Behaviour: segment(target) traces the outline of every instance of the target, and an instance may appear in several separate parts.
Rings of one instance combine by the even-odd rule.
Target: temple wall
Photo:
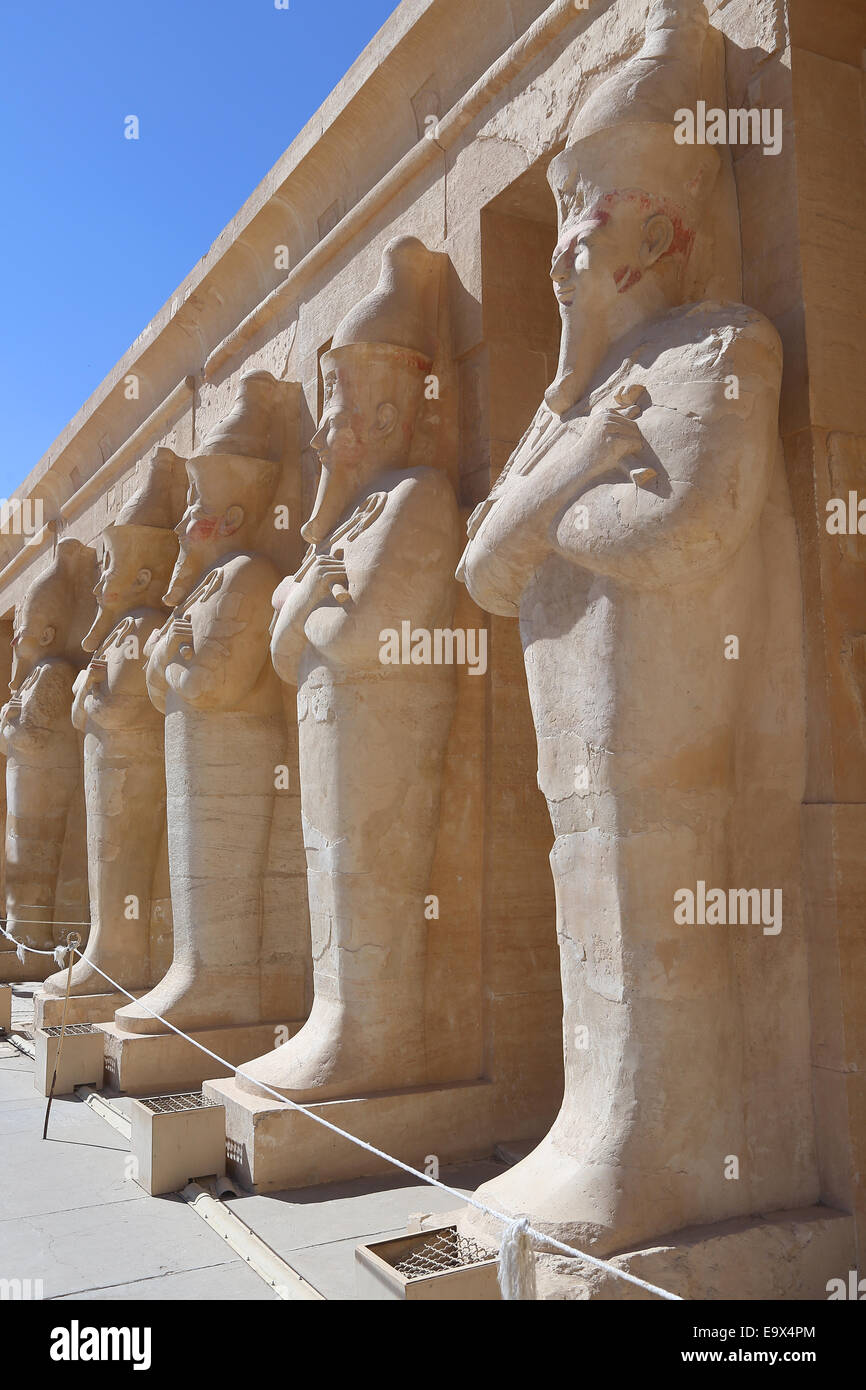
[[[22,484],[17,495],[43,498],[51,529],[22,551],[14,538],[0,539],[0,616],[4,621],[50,555],[53,534],[70,535],[92,545],[132,492],[140,463],[161,443],[185,457],[228,408],[242,371],[264,368],[296,384],[301,477],[287,465],[277,499],[290,507],[290,531],[264,526],[259,545],[289,574],[306,549],[297,532],[316,492],[317,462],[309,445],[321,404],[318,363],[342,316],[376,283],[383,246],[397,234],[411,233],[450,258],[440,313],[439,400],[427,403],[418,449],[450,474],[465,514],[483,498],[533,414],[555,363],[559,324],[547,277],[557,222],[544,168],[564,142],[575,105],[641,41],[648,0],[593,0],[587,9],[539,0],[405,0],[318,113]],[[805,621],[808,772],[802,828],[805,929],[809,947],[814,1095],[822,1199],[866,1216],[861,1174],[866,1170],[866,855],[866,650],[862,615],[864,540],[826,534],[825,501],[857,487],[866,457],[866,394],[858,388],[866,346],[866,241],[862,50],[866,41],[866,13],[836,0],[709,0],[710,17],[725,36],[729,104],[782,108],[783,152],[771,158],[753,146],[732,151],[740,218],[743,300],[774,321],[786,353],[780,427],[800,542]],[[464,593],[456,624],[489,629],[489,675],[483,680],[460,670],[457,712],[448,748],[440,834],[430,891],[440,898],[440,917],[430,923],[427,1030],[433,1072],[444,1080],[488,1076],[505,1084],[501,1139],[540,1137],[556,1111],[561,1089],[560,997],[547,809],[535,782],[536,749],[516,625],[482,614]],[[278,804],[266,891],[266,949],[283,959],[284,994],[273,1006],[292,1019],[310,1005],[297,776]],[[296,769],[298,748],[292,731],[285,760]],[[280,247],[288,247],[289,272],[274,266]],[[138,399],[124,396],[130,374],[138,378]]]

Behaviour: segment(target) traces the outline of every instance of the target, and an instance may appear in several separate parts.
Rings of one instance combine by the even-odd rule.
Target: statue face
[[[137,555],[132,546],[125,545],[123,533],[122,529],[105,534],[100,576],[93,591],[101,610],[120,611],[134,594],[138,572]]]
[[[344,370],[339,372],[328,371],[324,378],[325,402],[320,424],[311,442],[320,457],[320,479],[312,513],[301,530],[303,538],[316,542],[324,540],[337,524],[356,494],[364,461],[371,455],[371,444],[376,440],[376,413],[369,404],[365,408],[358,399],[364,393],[354,392]],[[379,406],[379,412],[393,410],[391,406]]]
[[[662,258],[676,252],[688,252],[692,239],[673,209],[663,209],[644,192],[602,194],[567,217],[552,257],[551,276],[562,319],[562,334],[557,378],[545,396],[554,409],[564,410],[577,401],[586,386],[586,368],[601,359],[607,347],[631,322],[664,310],[672,281],[657,274],[648,275]],[[676,265],[681,266],[685,257],[677,258]]]
[[[105,533],[99,578],[93,592],[97,600],[98,610],[94,623],[82,642],[83,650],[90,652],[95,651],[123,615],[139,601],[151,582],[152,570],[141,565],[140,547],[136,539],[121,527],[110,527]]]
[[[642,278],[641,253],[643,225],[649,207],[644,208],[630,198],[617,199],[612,195],[607,195],[576,214],[565,224],[553,254],[551,276],[563,321],[578,321],[604,308],[619,295],[626,293]]]
[[[244,508],[235,503],[227,503],[225,495],[220,496],[219,481],[214,475],[213,481],[207,484],[191,473],[185,512],[175,530],[179,543],[179,554],[164,602],[173,607],[185,598],[203,572],[226,548],[226,541],[239,530],[245,519]]]
[[[15,612],[12,641],[13,661],[10,689],[15,689],[40,659],[52,654],[57,636],[57,630],[50,606],[40,602],[37,594],[26,601]]]
[[[344,374],[328,372],[325,378],[325,404],[320,424],[311,442],[318,455],[322,468],[333,472],[352,468],[364,452],[369,421],[363,419],[363,412],[352,397]]]

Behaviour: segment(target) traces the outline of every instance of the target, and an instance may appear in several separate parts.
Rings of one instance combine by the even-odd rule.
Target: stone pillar
[[[180,552],[165,600],[173,614],[147,646],[147,683],[153,703],[164,713],[168,836],[175,951],[169,973],[139,1002],[117,1010],[116,1023],[122,1033],[147,1034],[165,1031],[154,1012],[184,1031],[260,1023],[263,1019],[261,980],[262,885],[274,804],[275,780],[286,742],[280,686],[269,660],[270,597],[280,576],[272,560],[252,549],[257,531],[267,514],[278,476],[282,438],[279,383],[266,371],[244,375],[234,407],[187,462],[189,485],[187,508],[179,526]]]
[[[92,619],[96,553],[72,538],[58,542],[56,553],[45,573],[33,585],[15,613],[11,697],[0,713],[0,736],[6,756],[6,785],[7,803],[5,877],[7,928],[23,945],[50,951],[71,929],[59,922],[55,929],[55,906],[70,816],[77,803],[81,785],[81,741],[71,719],[73,683],[82,663],[81,639]],[[30,955],[22,965],[8,941],[0,954],[0,979],[42,979],[55,968],[50,957]],[[77,927],[83,939],[87,927]]]
[[[645,49],[599,86],[578,113],[566,149],[550,167],[561,220],[551,273],[563,323],[558,371],[533,422],[485,503],[474,512],[460,572],[477,602],[495,614],[519,619],[538,746],[538,774],[556,837],[552,856],[564,997],[565,1098],[552,1131],[529,1157],[480,1192],[490,1204],[599,1255],[628,1249],[686,1226],[813,1202],[818,1193],[807,1063],[808,1005],[797,847],[804,768],[804,714],[796,537],[777,440],[781,355],[777,333],[762,314],[706,295],[729,255],[723,244],[732,224],[719,205],[731,183],[715,148],[675,140],[675,114],[705,95],[707,15],[700,0],[656,0],[650,11]],[[501,1228],[468,1214],[465,1227],[496,1240]]]
[[[436,634],[450,627],[456,589],[452,573],[459,549],[457,505],[447,475],[438,468],[409,466],[414,425],[433,358],[441,260],[409,236],[387,246],[379,286],[344,319],[322,361],[326,404],[313,444],[322,460],[320,484],[312,515],[301,531],[311,547],[300,571],[282,583],[273,598],[277,613],[272,644],[274,663],[283,680],[297,686],[301,783],[314,961],[314,998],[311,1016],[301,1031],[276,1051],[245,1065],[238,1086],[255,1093],[259,1081],[294,1098],[323,1100],[415,1086],[428,1080],[424,1022],[426,938],[425,901],[436,842],[443,761],[455,700],[455,666],[435,656]]]
[[[142,656],[151,636],[167,618],[163,599],[178,552],[174,526],[183,510],[184,464],[170,449],[158,449],[145,470],[142,484],[103,533],[102,567],[96,589],[98,615],[82,646],[92,659],[75,681],[72,719],[83,736],[89,879],[92,925],[85,956],[72,969],[71,994],[92,999],[86,1020],[79,1010],[78,1021],[107,1021],[123,1000],[99,972],[103,969],[122,989],[143,991],[151,985],[150,928],[153,881],[165,825],[165,764],[162,715],[149,700]],[[61,999],[67,991],[68,971],[64,970],[46,980],[45,995]]]

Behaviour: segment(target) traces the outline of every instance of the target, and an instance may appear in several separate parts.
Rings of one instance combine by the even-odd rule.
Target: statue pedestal
[[[46,956],[27,953],[23,965],[18,958],[16,950],[12,949],[0,949],[0,981],[7,983],[19,983],[41,981],[57,971],[57,965],[53,955]]]
[[[812,1206],[688,1228],[630,1251],[608,1257],[609,1263],[689,1301],[827,1301],[829,1280],[836,1279],[849,1283],[849,1271],[856,1268],[854,1219],[850,1214],[826,1206]],[[544,1301],[661,1301],[657,1296],[581,1261],[554,1254],[539,1254],[536,1258],[537,1297]],[[460,1233],[474,1235],[471,1208],[452,1215]],[[444,1221],[441,1213],[428,1221],[431,1227]]]
[[[113,1021],[96,1025],[104,1039],[106,1083],[121,1092],[136,1097],[198,1089],[205,1079],[233,1074],[227,1069],[221,1070],[212,1058],[175,1033],[136,1034],[120,1029]],[[299,1030],[303,1020],[288,1022],[272,1022],[210,1029],[192,1033],[190,1037],[235,1066],[272,1048],[279,1029],[281,1042]]]
[[[235,1079],[206,1082],[203,1095],[226,1108],[228,1174],[253,1192],[264,1193],[400,1171],[331,1132],[303,1114],[274,1100],[243,1091]],[[381,1093],[349,1099],[308,1103],[306,1107],[344,1130],[423,1171],[427,1157],[433,1154],[441,1165],[489,1156],[495,1144],[497,1088],[489,1081],[481,1080]]]
[[[116,1011],[129,1001],[126,995],[116,992],[70,996],[67,1013],[67,1023],[104,1023],[112,1020]],[[39,1028],[60,1025],[63,1019],[64,1007],[64,998],[47,994],[41,989],[34,994],[35,1026]]]

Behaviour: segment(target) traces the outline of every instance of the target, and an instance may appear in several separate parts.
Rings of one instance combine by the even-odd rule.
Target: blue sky
[[[290,0],[289,10],[280,10],[269,0],[4,0],[0,47],[0,174],[4,211],[0,229],[5,305],[0,368],[3,413],[0,495],[9,495],[225,226],[390,14],[397,0]],[[140,117],[140,140],[124,139],[124,118],[131,113]]]

